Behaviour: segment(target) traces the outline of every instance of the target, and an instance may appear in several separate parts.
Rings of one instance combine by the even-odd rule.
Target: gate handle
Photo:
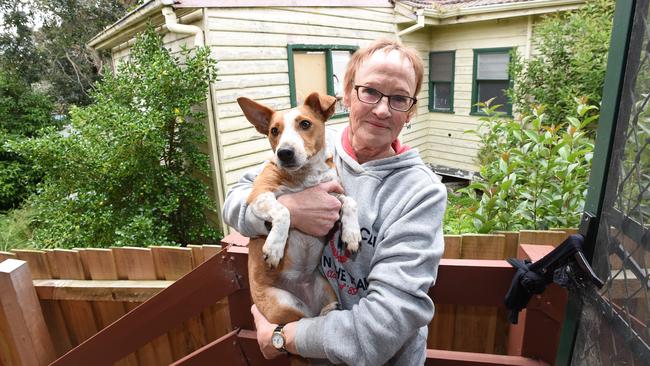
[[[519,312],[526,307],[532,295],[542,293],[548,284],[555,282],[564,287],[568,284],[567,268],[573,259],[583,274],[596,286],[600,289],[604,284],[595,273],[587,261],[582,251],[582,247],[584,243],[584,237],[579,234],[569,235],[565,241],[545,256],[534,263],[529,260],[522,260],[511,258],[506,260],[517,269],[503,303],[510,309],[509,320],[512,324],[517,324]],[[553,278],[557,275],[558,279]]]

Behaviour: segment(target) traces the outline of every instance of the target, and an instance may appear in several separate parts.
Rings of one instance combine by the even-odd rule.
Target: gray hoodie
[[[331,312],[324,316],[299,320],[296,331],[296,345],[300,355],[311,358],[327,358],[330,362],[352,365],[422,365],[426,357],[427,326],[433,317],[434,305],[427,292],[435,282],[438,266],[444,247],[441,221],[446,207],[446,189],[435,174],[426,167],[415,150],[406,150],[394,156],[360,164],[344,149],[340,133],[328,130],[328,145],[333,154],[346,194],[357,201],[362,240],[359,252],[352,255],[341,248],[337,233],[325,248],[321,263],[323,273],[334,287],[344,310]],[[247,208],[246,201],[253,180],[260,169],[248,173],[228,193],[224,207],[224,219],[245,236],[255,236],[267,233],[264,223]]]

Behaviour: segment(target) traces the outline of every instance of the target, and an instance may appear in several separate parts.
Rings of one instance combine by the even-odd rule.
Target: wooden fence
[[[212,256],[219,254],[220,246],[191,246],[187,248],[171,247],[54,250],[39,251],[21,250],[0,253],[0,262],[7,258],[21,259],[28,262],[34,284],[56,355],[60,356],[143,302]],[[504,308],[471,306],[436,303],[436,314],[430,326],[429,347],[434,349],[499,354],[506,354],[508,329]],[[157,365],[168,364],[232,331],[227,298],[204,310],[200,316],[185,321],[182,326],[161,336],[120,361],[118,365]],[[575,230],[560,231],[529,231],[501,233],[496,235],[445,236],[445,259],[503,259],[517,256],[516,250],[519,244],[557,245]],[[2,341],[3,334],[0,326],[0,354],[8,354],[7,343]],[[11,365],[10,361],[0,357],[0,365]],[[0,321],[3,310],[0,303]]]

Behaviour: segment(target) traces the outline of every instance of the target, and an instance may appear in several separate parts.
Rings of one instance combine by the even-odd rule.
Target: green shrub
[[[461,192],[448,192],[448,198],[447,207],[443,221],[444,225],[444,233],[448,235],[452,234],[452,235],[476,232],[471,215],[478,207],[478,202],[475,197],[471,197]]]
[[[53,103],[45,94],[32,90],[31,86],[9,71],[0,69],[0,212],[19,207],[29,195],[34,192],[36,184],[40,178],[31,168],[31,163],[13,152],[9,146],[11,141],[33,136],[42,128],[54,124],[51,114],[53,109]]]
[[[531,115],[522,115],[521,121],[505,118],[494,110],[499,106],[492,106],[488,103],[479,105],[486,116],[482,117],[479,129],[471,131],[479,136],[483,145],[488,147],[480,151],[482,164],[479,177],[463,191],[476,198],[476,190],[481,194],[479,208],[470,214],[474,219],[474,226],[478,232],[485,233],[500,230],[545,229],[556,227],[576,227],[579,222],[587,189],[593,149],[593,143],[587,135],[586,128],[598,118],[597,108],[580,102],[574,115],[567,117],[567,123],[554,123],[548,121],[543,105],[533,109]]]
[[[185,50],[176,58],[163,47],[161,39],[152,29],[148,29],[137,40],[127,61],[120,65],[116,75],[107,77],[98,85],[93,95],[93,103],[86,107],[71,109],[69,124],[63,132],[49,128],[41,137],[15,144],[16,151],[34,162],[34,167],[45,176],[30,202],[38,211],[38,222],[34,229],[33,242],[40,247],[73,247],[125,245],[141,246],[216,242],[221,235],[207,223],[205,212],[216,208],[207,194],[207,186],[197,177],[209,175],[208,155],[199,151],[199,145],[205,141],[203,120],[205,116],[196,110],[196,105],[204,103],[209,82],[215,75],[215,67],[208,48],[200,48],[192,52]]]
[[[536,105],[546,105],[546,122],[564,121],[567,116],[573,115],[578,105],[575,100],[575,96],[586,98],[590,104],[597,105],[601,102],[615,2],[611,0],[589,0],[583,7],[571,12],[559,12],[545,17],[534,29],[533,42],[536,47],[536,52],[529,60],[515,54],[510,65],[510,72],[515,82],[509,93],[516,110],[527,115],[532,115]]]

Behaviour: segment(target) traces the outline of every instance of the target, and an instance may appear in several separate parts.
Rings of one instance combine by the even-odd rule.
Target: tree
[[[86,47],[86,43],[104,28],[117,20],[126,13],[127,8],[137,1],[133,0],[98,0],[94,1],[82,0],[32,0],[35,8],[42,20],[42,25],[36,34],[36,42],[43,57],[42,79],[51,86],[49,92],[61,105],[86,105],[91,101],[89,92],[93,86],[103,75],[103,66],[107,59],[107,55],[98,53]]]
[[[15,73],[30,84],[38,83],[58,104],[62,112],[68,109],[68,105],[87,105],[90,101],[90,91],[96,81],[100,80],[103,74],[104,65],[108,60],[108,55],[88,48],[85,44],[103,29],[117,20],[126,13],[127,9],[135,4],[136,0],[19,0],[8,2],[3,2],[0,6],[3,24],[0,28],[0,67]]]
[[[14,78],[18,77],[28,84],[38,81],[40,79],[42,58],[35,44],[33,25],[30,20],[34,18],[34,13],[25,0],[18,0],[0,3],[0,14],[2,14],[2,25],[0,28],[0,68],[6,73],[12,74]]]
[[[561,12],[545,17],[535,28],[533,42],[537,47],[538,53],[528,60],[515,54],[509,68],[515,81],[514,88],[508,91],[517,111],[530,116],[537,105],[544,105],[548,123],[564,123],[566,117],[574,114],[578,104],[576,97],[587,99],[589,104],[597,106],[601,102],[614,9],[614,0],[590,0],[581,8],[572,12]]]
[[[0,69],[0,212],[16,208],[33,192],[40,176],[32,170],[30,162],[14,153],[10,147],[10,142],[25,138],[34,137],[40,129],[47,126],[54,125],[51,115],[53,104],[47,95],[33,90],[29,84],[14,73]]]
[[[205,216],[206,211],[215,208],[207,193],[207,187],[197,177],[197,171],[207,176],[209,171],[208,156],[199,151],[198,145],[205,140],[203,114],[196,111],[194,106],[205,101],[208,84],[216,75],[209,48],[198,48],[193,55],[185,49],[178,58],[171,55],[163,46],[161,38],[150,28],[134,44],[129,60],[121,65],[116,75],[108,75],[91,94],[93,102],[89,106],[72,108],[68,128],[62,133],[51,128],[41,137],[14,144],[17,152],[34,162],[35,168],[45,176],[39,186],[39,194],[32,196],[29,202],[37,210],[39,223],[34,230],[34,244],[43,247],[82,247],[86,246],[187,244],[194,242],[216,242],[220,234],[209,225]]]

